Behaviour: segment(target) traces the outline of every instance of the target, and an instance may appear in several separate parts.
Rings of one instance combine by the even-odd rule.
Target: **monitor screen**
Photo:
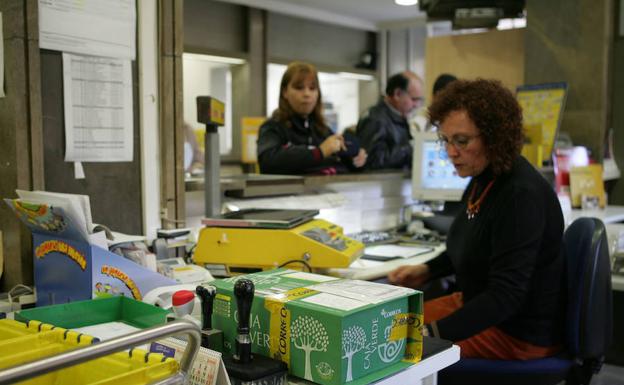
[[[426,201],[457,201],[461,200],[462,194],[470,179],[459,177],[444,148],[441,148],[437,141],[437,134],[433,132],[425,132],[423,133],[417,133],[414,139],[412,178],[412,197],[417,200]]]

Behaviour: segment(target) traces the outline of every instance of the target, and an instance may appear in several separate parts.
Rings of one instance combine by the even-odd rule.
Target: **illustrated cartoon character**
[[[34,226],[42,229],[48,231],[59,233],[66,229],[67,225],[62,216],[54,213],[52,207],[44,204],[36,204],[25,202],[15,199],[12,201],[17,215]]]

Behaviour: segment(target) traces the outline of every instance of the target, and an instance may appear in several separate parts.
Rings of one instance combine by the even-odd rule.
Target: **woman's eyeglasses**
[[[469,144],[472,140],[476,138],[481,135],[468,136],[466,135],[456,135],[450,138],[450,139],[445,137],[441,135],[438,135],[438,143],[441,148],[446,149],[448,145],[452,145],[458,150],[464,150]]]

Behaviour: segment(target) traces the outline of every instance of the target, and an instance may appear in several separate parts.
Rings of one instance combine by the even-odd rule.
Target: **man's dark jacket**
[[[368,156],[365,168],[370,169],[395,168],[411,167],[412,155],[412,147],[410,143],[411,136],[409,130],[409,125],[406,119],[397,112],[389,107],[383,99],[370,109],[359,121],[356,129],[356,133],[360,141],[360,145],[367,151]]]

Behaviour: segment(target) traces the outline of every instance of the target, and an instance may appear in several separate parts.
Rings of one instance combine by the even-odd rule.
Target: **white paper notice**
[[[339,280],[308,286],[308,288],[314,290],[325,293],[332,294],[353,299],[365,303],[375,304],[411,294],[415,291],[412,289],[365,281],[357,280]]]
[[[349,311],[354,309],[368,305],[368,302],[363,302],[353,299],[331,294],[325,293],[321,293],[316,295],[302,299],[302,302],[312,303],[326,307],[345,311]]]
[[[64,99],[66,145],[65,161],[100,162],[133,161],[133,123],[131,61],[75,55],[63,53]]]
[[[121,58],[134,60],[135,56],[136,10],[135,0],[39,0],[39,10],[40,48],[98,56]]]
[[[75,179],[85,179],[85,176],[84,169],[81,162],[74,162],[74,169]]]
[[[331,281],[339,279],[340,278],[334,277],[321,275],[319,274],[315,274],[303,272],[294,272],[296,273],[286,274],[282,275],[285,277],[304,280],[319,282],[324,282]]]

